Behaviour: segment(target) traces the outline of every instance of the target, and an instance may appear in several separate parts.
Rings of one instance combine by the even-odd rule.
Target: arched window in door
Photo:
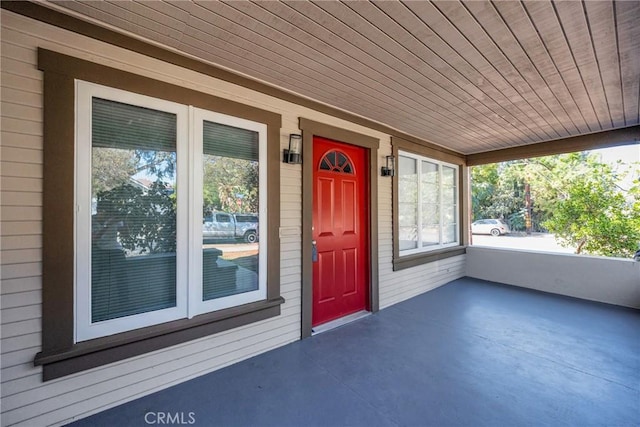
[[[334,150],[326,153],[323,157],[320,163],[320,169],[329,171],[349,174],[353,174],[354,172],[351,160],[343,153],[339,151]]]

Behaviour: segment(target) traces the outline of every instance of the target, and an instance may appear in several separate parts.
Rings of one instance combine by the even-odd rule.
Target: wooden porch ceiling
[[[466,155],[631,126],[640,124],[640,1],[510,1],[506,2],[470,1],[407,2],[269,1],[251,2],[119,1],[51,1],[48,6],[223,67],[265,83],[360,116]]]

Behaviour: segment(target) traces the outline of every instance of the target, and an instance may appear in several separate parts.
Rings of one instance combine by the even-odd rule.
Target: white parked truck
[[[259,220],[257,214],[236,214],[221,212],[214,212],[203,217],[203,239],[241,239],[248,243],[254,243],[258,241],[258,226]]]

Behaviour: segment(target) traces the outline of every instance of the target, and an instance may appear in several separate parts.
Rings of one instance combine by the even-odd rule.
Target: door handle
[[[317,248],[316,244],[317,244],[316,240],[312,240],[312,262],[317,262],[318,260],[318,255]]]

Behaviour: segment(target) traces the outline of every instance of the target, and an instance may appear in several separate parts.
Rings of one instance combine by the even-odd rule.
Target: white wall
[[[589,300],[635,308],[640,308],[640,263],[629,259],[596,257],[570,254],[548,253],[472,246],[467,249],[466,275],[471,277]]]
[[[100,42],[2,10],[1,15],[1,119],[2,163],[0,173],[1,204],[0,208],[2,249],[1,268],[1,369],[2,425],[55,425],[69,422],[198,376],[299,339],[301,306],[301,168],[297,165],[281,164],[281,223],[285,228],[281,242],[281,294],[286,300],[278,317],[44,383],[41,379],[41,367],[34,367],[33,360],[41,345],[41,285],[42,236],[42,73],[37,69],[36,50],[41,47],[170,83],[282,114],[281,148],[287,147],[289,133],[298,132],[298,118],[302,117],[378,138],[381,142],[379,162],[391,151],[390,136],[364,127],[188,70]],[[385,307],[464,276],[464,255],[398,272],[392,272],[391,179],[379,177],[379,242],[379,246],[380,306]]]

